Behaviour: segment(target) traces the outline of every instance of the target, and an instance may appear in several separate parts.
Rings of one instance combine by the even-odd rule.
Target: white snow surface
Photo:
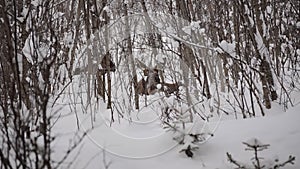
[[[151,169],[155,168],[160,169],[183,169],[181,168],[197,169],[201,168],[208,169],[230,169],[235,167],[227,161],[226,152],[229,152],[237,160],[246,164],[251,164],[250,160],[253,156],[253,152],[245,151],[245,145],[241,142],[246,142],[254,138],[265,144],[270,144],[269,148],[259,153],[259,155],[270,162],[274,161],[276,157],[282,162],[288,159],[289,154],[296,157],[295,165],[286,165],[284,169],[296,169],[300,168],[300,150],[299,146],[300,140],[300,105],[297,105],[285,112],[281,111],[279,107],[272,110],[267,116],[248,119],[235,119],[229,120],[223,116],[213,137],[206,142],[199,145],[199,149],[195,150],[193,158],[189,158],[183,153],[178,153],[182,149],[182,145],[178,145],[172,138],[172,133],[167,133],[161,128],[157,114],[153,113],[150,106],[132,116],[131,123],[126,119],[114,122],[110,128],[109,123],[109,116],[110,112],[104,109],[97,113],[97,119],[94,125],[94,129],[83,142],[82,146],[76,149],[79,154],[74,161],[75,153],[69,157],[67,162],[74,162],[71,168],[78,169],[86,169],[105,168],[105,164],[110,164],[108,169]],[[75,114],[64,116],[56,123],[53,130],[57,137],[54,146],[54,157],[59,159],[63,154],[70,143],[69,142],[77,128]],[[90,116],[78,113],[81,124],[81,130],[91,127]],[[207,124],[212,126],[216,126],[216,122]],[[70,107],[65,106],[61,112]],[[106,108],[103,103],[99,107]]]

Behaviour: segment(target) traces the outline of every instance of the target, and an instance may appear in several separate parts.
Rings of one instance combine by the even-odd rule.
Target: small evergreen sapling
[[[188,157],[192,158],[194,154],[193,151],[199,148],[200,147],[191,147],[191,145],[187,145],[189,146],[185,149],[183,149],[179,152],[182,153],[180,152],[185,152],[185,153]]]
[[[191,121],[190,120],[190,116],[183,113],[180,109],[176,108],[176,106],[171,106],[167,105],[166,107],[162,109],[161,121],[163,122],[163,129],[164,129],[168,132],[172,132],[173,134],[173,140],[177,142],[177,143],[181,145],[181,150],[178,152],[180,153],[184,152],[186,156],[192,158],[197,149],[199,149],[199,145],[202,143],[206,142],[208,138],[214,136],[212,135],[214,134],[209,131],[205,131],[205,132],[201,129],[196,129],[192,126],[196,125]]]
[[[254,152],[254,156],[255,157],[251,158],[252,166],[254,169],[261,169],[265,168],[272,169],[277,169],[283,167],[288,164],[292,164],[293,166],[295,159],[295,157],[290,155],[288,159],[284,162],[279,162],[278,158],[274,160],[275,162],[276,163],[269,166],[264,165],[264,158],[260,157],[259,158],[258,152],[268,149],[270,145],[261,143],[258,139],[255,138],[243,143],[245,145],[246,145],[245,151],[252,151]],[[237,167],[237,169],[243,169],[250,168],[250,167],[245,165],[238,161],[233,158],[231,154],[227,152],[226,154],[227,156],[228,161]]]

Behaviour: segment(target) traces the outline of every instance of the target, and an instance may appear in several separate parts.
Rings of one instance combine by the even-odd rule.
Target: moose
[[[111,89],[111,80],[109,74],[109,72],[115,72],[116,70],[116,66],[114,62],[112,60],[111,55],[108,51],[101,59],[100,65],[98,65],[97,74],[96,72],[97,84],[97,92],[104,100],[105,98],[105,96],[106,90],[108,90],[108,104],[110,104],[110,100],[111,94],[110,95]],[[107,89],[106,89],[106,85],[105,79],[107,79],[108,86]],[[104,76],[107,75],[107,78]]]
[[[153,68],[152,69],[148,67],[140,61],[137,60],[138,65],[143,71],[144,76],[146,76],[146,80],[143,78],[137,82],[137,84],[136,88],[137,94],[144,95],[152,95],[156,93],[157,92],[161,92],[159,91],[165,92],[166,95],[169,95],[173,93],[178,94],[179,90],[179,87],[183,85],[180,83],[168,83],[161,81],[160,75],[160,71],[157,67]],[[159,83],[161,86],[160,88],[156,87],[158,86]]]

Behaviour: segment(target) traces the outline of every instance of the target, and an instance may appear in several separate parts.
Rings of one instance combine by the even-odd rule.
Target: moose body
[[[114,72],[116,71],[116,67],[114,62],[112,61],[110,53],[108,53],[104,55],[102,59],[100,64],[102,68],[98,70],[102,71],[103,75],[104,74],[110,71]]]
[[[88,64],[83,67],[79,67],[74,70],[74,75],[78,75],[84,72],[88,72],[90,69],[92,73],[98,72],[102,75],[103,75],[109,72],[115,72],[116,70],[116,66],[111,57],[110,53],[108,53],[103,56],[102,56],[100,64],[98,63],[92,63]]]
[[[163,89],[165,93],[169,95],[170,94],[175,93],[176,95],[179,91],[179,87],[183,85],[181,83],[177,83],[177,82],[175,83],[162,83]]]

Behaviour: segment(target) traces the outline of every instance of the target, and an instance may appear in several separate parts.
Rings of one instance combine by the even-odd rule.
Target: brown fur
[[[183,85],[182,84],[175,82],[177,83],[164,83],[162,84],[165,92],[168,94],[176,93],[179,92],[179,87]]]
[[[116,67],[113,61],[112,61],[110,53],[107,53],[102,59],[100,64],[101,64],[102,69],[103,73],[105,73],[109,71],[110,71],[114,72],[116,69]]]
[[[146,81],[143,79],[141,79],[141,80],[137,82],[137,86],[136,90],[137,94],[143,95],[147,95],[148,94],[146,88]]]
[[[158,85],[156,84],[160,84],[160,80],[159,76],[158,71],[157,69],[151,69],[153,70],[148,70],[148,72],[146,82],[146,86],[148,94],[153,94],[157,92],[158,91],[156,86]]]

